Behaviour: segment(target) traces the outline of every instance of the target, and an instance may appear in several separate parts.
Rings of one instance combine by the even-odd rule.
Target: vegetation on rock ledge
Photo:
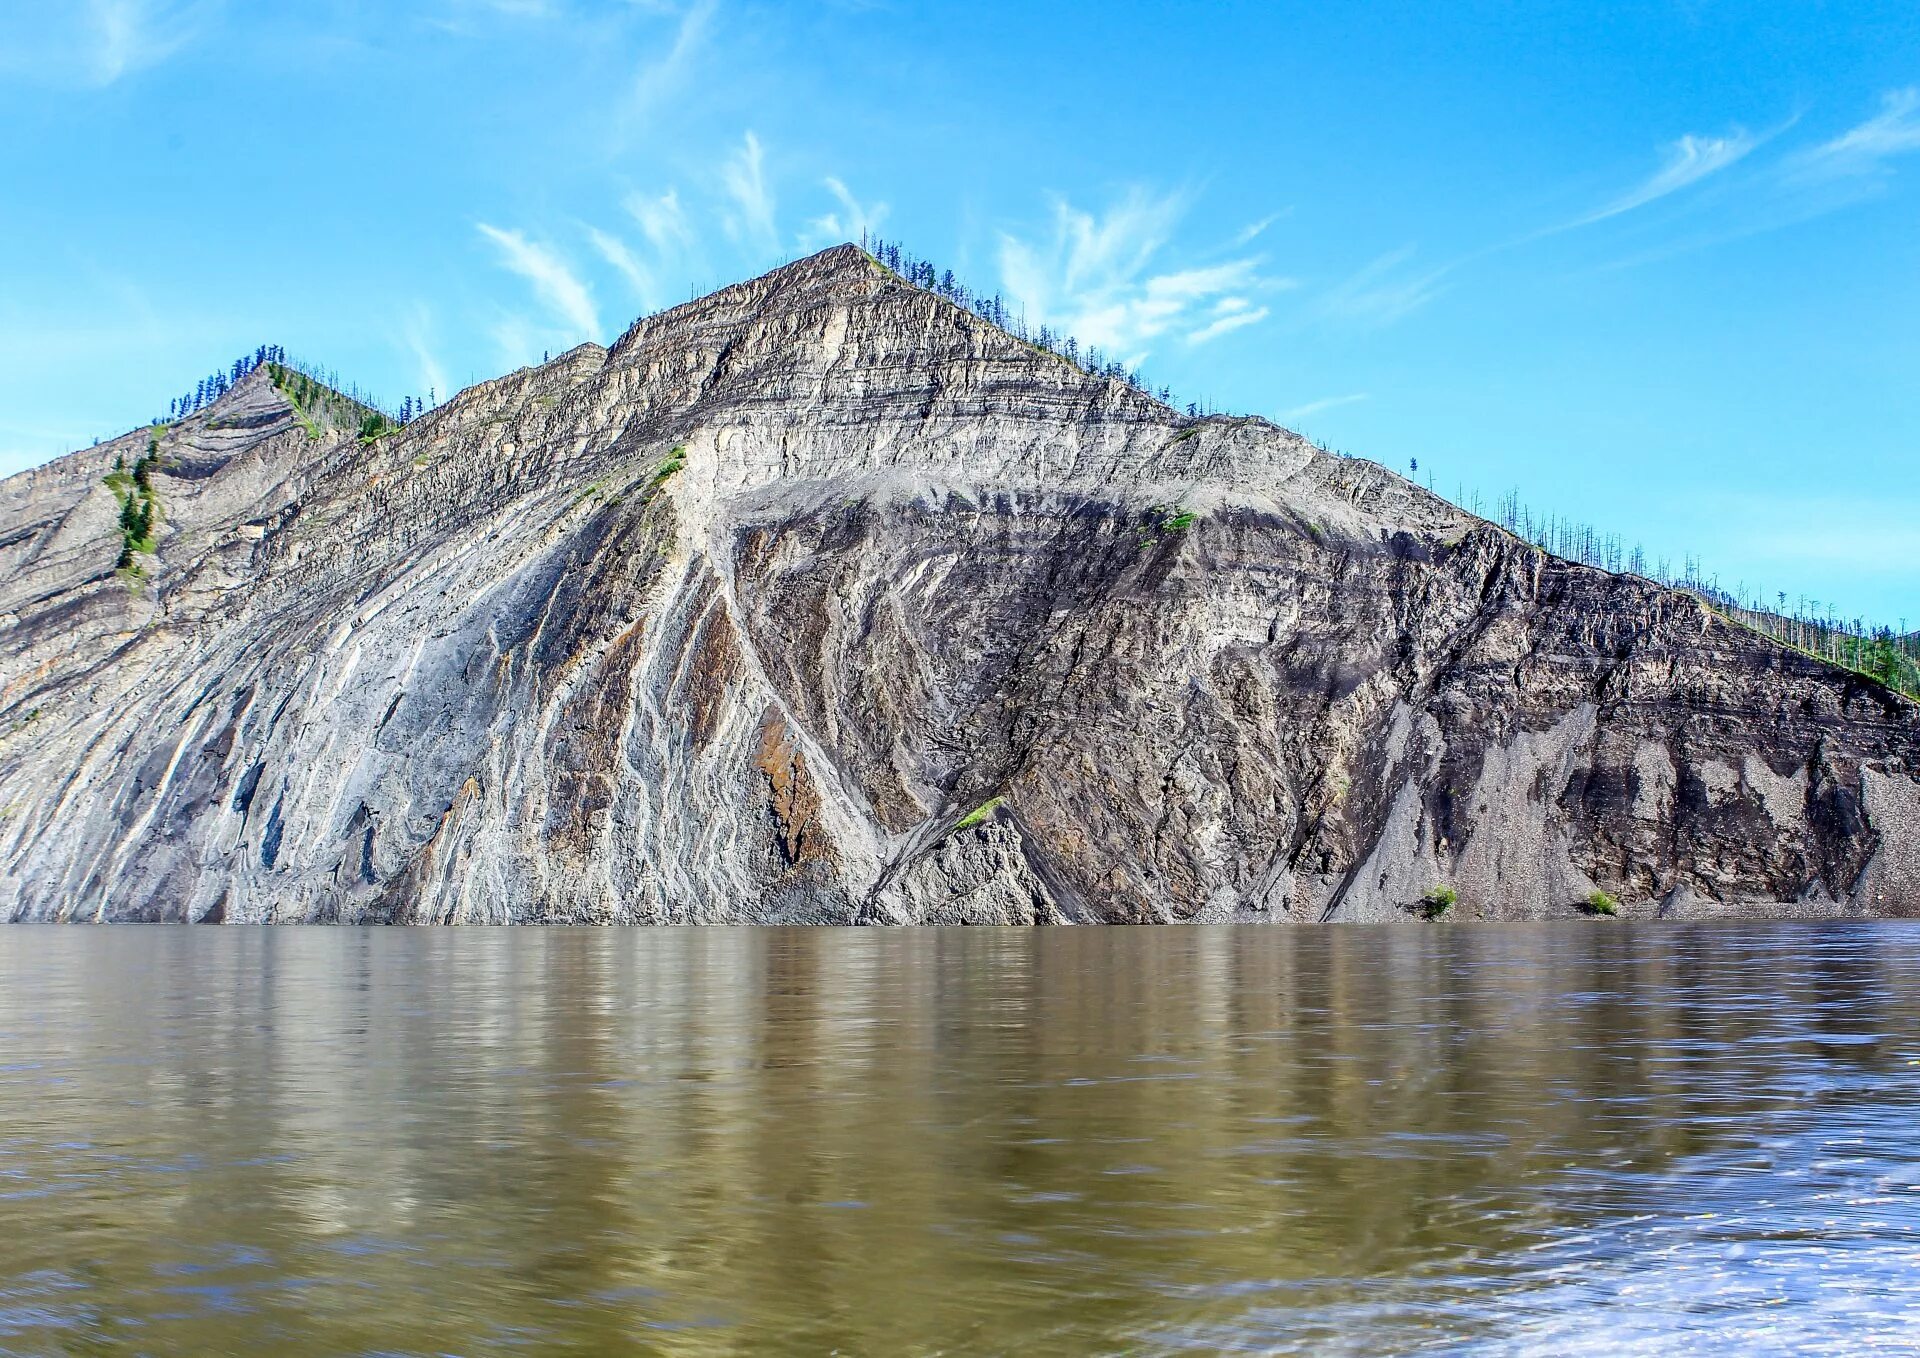
[[[976,808],[961,819],[955,826],[956,831],[975,828],[985,822],[1002,803],[1004,798],[994,797]]]
[[[138,554],[152,554],[157,550],[153,532],[160,514],[159,500],[152,483],[152,473],[160,467],[159,430],[158,426],[149,433],[148,449],[129,472],[123,456],[116,459],[115,469],[104,478],[120,505],[119,526],[123,545],[116,562],[116,571],[135,579],[143,573],[136,559]]]

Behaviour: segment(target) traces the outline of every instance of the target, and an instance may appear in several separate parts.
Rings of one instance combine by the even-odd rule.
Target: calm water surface
[[[1672,927],[1528,927],[843,931],[423,931],[11,928],[0,931],[0,1352],[365,1354],[718,1353],[1911,1353],[1920,1342],[1920,929],[1895,925]]]

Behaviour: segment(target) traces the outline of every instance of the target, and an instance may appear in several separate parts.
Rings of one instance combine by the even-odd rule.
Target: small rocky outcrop
[[[1686,594],[1556,559],[1370,463],[1333,458],[1260,419],[1190,418],[1017,340],[843,246],[638,323],[621,339],[474,387],[400,431],[367,441],[296,412],[263,369],[202,413],[0,481],[0,917],[21,920],[972,923],[1419,920],[1430,888],[1458,891],[1449,919],[1571,916],[1599,889],[1633,915],[1920,913],[1920,711],[1895,693],[1725,621]],[[113,473],[154,451],[152,537],[127,570]]]

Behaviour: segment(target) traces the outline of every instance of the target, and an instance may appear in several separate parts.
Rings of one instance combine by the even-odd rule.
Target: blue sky
[[[310,0],[297,6],[198,0],[8,0],[0,30],[0,473],[18,469],[145,420],[206,371],[269,341],[388,397],[459,387],[588,338],[608,340],[638,314],[874,227],[1089,341],[1140,361],[1149,379],[1222,408],[1266,414],[1340,447],[1490,499],[1514,487],[1539,510],[1580,516],[1675,561],[1693,553],[1719,578],[1920,626],[1920,6],[1904,3],[1322,4],[748,3],[744,0]]]

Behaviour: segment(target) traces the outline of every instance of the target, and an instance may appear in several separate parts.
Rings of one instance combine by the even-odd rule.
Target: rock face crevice
[[[1463,918],[1570,914],[1596,888],[1647,914],[1920,913],[1920,712],[1896,694],[1720,619],[1687,595],[1556,559],[1372,464],[1330,457],[1263,420],[1188,417],[1028,346],[842,247],[637,323],[623,338],[485,383],[377,442],[303,426],[263,370],[201,414],[0,481],[0,917],[24,920],[969,923],[1407,920],[1432,886],[1454,886]],[[158,440],[156,551],[127,579],[108,472]]]

